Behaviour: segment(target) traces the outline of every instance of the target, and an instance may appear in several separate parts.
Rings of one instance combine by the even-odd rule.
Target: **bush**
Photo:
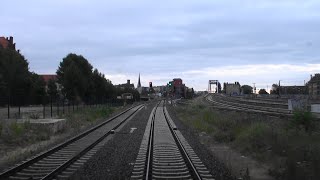
[[[40,117],[41,116],[37,113],[31,113],[29,116],[30,119],[39,119]]]
[[[297,129],[298,130],[302,130],[302,128],[305,132],[309,132],[309,133],[313,132],[316,128],[316,119],[312,114],[310,111],[295,111],[294,114],[293,118],[291,122],[291,127],[293,127]]]
[[[281,175],[279,176],[283,179],[292,180],[317,180],[320,176],[320,149],[319,144],[315,145],[310,145],[306,145],[290,149],[289,150],[287,154],[287,159],[285,163],[285,168]]]
[[[243,151],[248,152],[260,152],[266,150],[267,146],[268,146],[267,143],[266,139],[269,133],[268,132],[270,129],[266,123],[258,122],[250,125],[246,128],[243,129],[238,135],[236,139],[236,144],[240,146],[238,147],[242,147]]]
[[[13,133],[12,135],[16,137],[21,136],[25,131],[24,124],[19,123],[15,122],[11,124],[10,127],[12,133]]]
[[[277,179],[294,180],[315,180],[320,178],[320,140],[319,131],[320,123],[313,117],[311,112],[303,111],[295,111],[292,119],[288,120],[283,120],[260,115],[252,115],[230,112],[226,113],[210,109],[205,107],[193,105],[194,106],[175,107],[181,120],[200,131],[209,132],[216,141],[225,143],[232,142],[231,145],[242,152],[253,155],[257,159],[263,162],[267,162],[273,165],[269,173]]]

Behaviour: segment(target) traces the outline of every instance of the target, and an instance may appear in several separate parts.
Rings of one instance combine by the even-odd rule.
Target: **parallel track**
[[[259,113],[272,116],[288,116],[288,117],[292,116],[292,114],[289,110],[281,108],[276,108],[260,106],[251,105],[243,103],[240,103],[230,102],[226,100],[221,100],[221,98],[219,97],[214,99],[212,98],[214,97],[209,95],[205,97],[205,100],[213,105],[214,108],[232,110],[237,111],[241,111],[253,113]]]
[[[145,132],[134,167],[131,179],[214,179],[210,173],[193,150],[181,133],[176,127],[174,123],[170,117],[164,104],[164,102],[160,102],[153,110],[150,116]]]
[[[139,105],[129,109],[106,121],[69,140],[21,164],[1,174],[0,175],[0,179],[16,179],[20,180],[27,179],[67,179],[93,155],[95,154],[104,143],[103,143],[108,135],[111,134],[118,128],[127,120],[131,118],[135,114],[143,107],[143,105]]]

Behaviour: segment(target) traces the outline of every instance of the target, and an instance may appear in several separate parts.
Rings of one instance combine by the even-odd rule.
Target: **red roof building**
[[[15,50],[15,43],[13,43],[13,38],[11,35],[8,39],[8,37],[0,37],[0,49],[1,47],[7,49],[5,48],[9,48]]]
[[[42,77],[46,84],[48,84],[49,81],[52,80],[56,81],[57,79],[57,75],[39,75]]]

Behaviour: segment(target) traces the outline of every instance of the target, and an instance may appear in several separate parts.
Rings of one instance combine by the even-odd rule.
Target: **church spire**
[[[137,87],[138,88],[142,87],[141,86],[140,78],[140,74],[139,72],[139,77]]]

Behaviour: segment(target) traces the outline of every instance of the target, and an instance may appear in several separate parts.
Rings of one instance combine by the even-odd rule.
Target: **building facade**
[[[224,82],[224,86],[225,90],[224,88],[226,94],[229,95],[240,95],[240,84],[238,82],[232,83],[227,83],[229,82],[225,83]]]
[[[44,80],[45,84],[45,88],[47,93],[48,91],[48,84],[50,80],[54,81],[57,87],[58,92],[61,92],[62,88],[62,85],[57,82],[57,75],[53,74],[43,74],[39,76]]]
[[[314,98],[320,98],[320,73],[318,73],[313,76],[311,74],[310,80],[307,84],[309,92],[309,95]]]
[[[8,39],[8,37],[0,37],[0,48],[9,49],[16,50],[15,43],[13,43],[13,38],[11,35]]]
[[[129,79],[128,81],[127,79],[127,83],[124,84],[114,85],[118,88],[123,89],[134,89],[134,84],[131,84]]]

